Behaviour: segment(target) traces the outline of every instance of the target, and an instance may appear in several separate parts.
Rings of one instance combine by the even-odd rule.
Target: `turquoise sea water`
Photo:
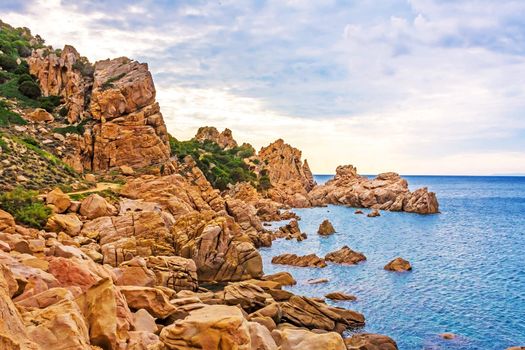
[[[411,189],[426,186],[438,195],[441,214],[425,216],[407,213],[381,212],[381,217],[373,218],[354,214],[354,209],[340,206],[294,210],[302,219],[299,223],[301,230],[308,234],[308,239],[302,242],[279,240],[274,242],[273,247],[262,249],[265,272],[290,271],[298,281],[298,285],[287,288],[298,295],[321,296],[331,291],[341,291],[356,295],[358,300],[354,302],[327,302],[363,312],[367,320],[367,326],[359,331],[387,334],[394,338],[402,350],[423,349],[470,349],[497,350],[516,345],[525,345],[525,177],[467,177],[407,176]],[[364,253],[369,260],[357,266],[330,265],[325,269],[299,268],[270,264],[271,257],[286,252],[301,254],[315,253],[321,256],[344,245]],[[384,271],[383,266],[396,256],[401,256],[412,262],[413,272],[401,274]],[[330,237],[321,237],[315,233],[319,225],[327,217],[338,232]],[[328,277],[328,284],[308,285],[306,279]],[[442,340],[438,335],[444,332],[457,333],[456,340]],[[316,181],[321,182],[326,178],[317,177]]]

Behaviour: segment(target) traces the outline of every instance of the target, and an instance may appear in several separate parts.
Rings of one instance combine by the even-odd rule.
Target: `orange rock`
[[[398,257],[386,264],[384,268],[384,269],[390,271],[401,272],[408,271],[412,270],[411,264],[406,260],[400,257]]]

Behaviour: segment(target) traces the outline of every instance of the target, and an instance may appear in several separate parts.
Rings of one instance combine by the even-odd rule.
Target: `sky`
[[[231,129],[238,142],[249,142],[257,149],[279,138],[302,150],[314,173],[329,174],[340,164],[354,164],[363,175],[395,170],[402,174],[525,174],[525,1],[501,0],[341,0],[309,1],[290,0],[216,1],[167,1],[1,0],[0,19],[15,26],[26,26],[56,48],[71,44],[91,61],[124,56],[148,63],[154,77],[158,98],[169,132],[180,140],[192,138],[198,127],[207,125]]]

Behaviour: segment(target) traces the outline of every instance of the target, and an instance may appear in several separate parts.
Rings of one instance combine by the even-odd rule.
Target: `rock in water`
[[[373,209],[369,214],[368,212],[367,217],[376,217],[380,216],[380,214],[379,210],[375,209]]]
[[[358,299],[353,295],[346,294],[341,292],[332,292],[327,294],[324,296],[328,299],[338,301],[354,301]]]
[[[327,266],[326,262],[315,254],[311,254],[304,256],[299,256],[295,254],[284,254],[277,256],[273,257],[271,261],[274,264],[279,264],[296,266],[303,267],[317,267],[322,268]]]
[[[411,264],[406,260],[400,257],[398,257],[386,264],[384,268],[384,269],[388,271],[401,272],[408,271],[412,270]]]
[[[327,219],[326,218],[320,225],[318,229],[318,234],[325,236],[330,235],[336,232],[333,226],[329,220]]]
[[[328,253],[325,257],[325,260],[335,263],[342,264],[347,264],[354,265],[366,260],[366,256],[359,252],[354,251],[347,246],[343,246],[342,248],[336,251]]]
[[[358,175],[356,168],[351,165],[347,165],[337,167],[335,177],[324,184],[315,187],[309,193],[309,197],[312,205],[317,205],[336,204],[364,208],[377,208],[382,210],[401,211],[412,212],[422,214],[430,214],[439,212],[439,206],[435,193],[429,192],[427,188],[422,188],[410,193],[407,181],[397,174],[392,172],[379,174],[375,179],[371,179]]]

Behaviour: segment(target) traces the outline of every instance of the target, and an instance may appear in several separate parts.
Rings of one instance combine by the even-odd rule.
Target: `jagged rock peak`
[[[27,60],[31,74],[37,77],[44,96],[55,95],[64,97],[68,111],[67,118],[71,124],[83,119],[84,108],[89,99],[89,93],[92,83],[93,68],[86,58],[81,56],[73,46],[67,45],[60,51],[51,51],[47,48],[38,49],[33,51],[31,56]]]
[[[205,126],[199,128],[194,138],[196,140],[200,142],[207,140],[212,141],[218,144],[222,148],[226,149],[230,149],[238,146],[237,142],[233,138],[231,130],[227,128],[223,131],[219,133],[219,132],[215,127],[211,126]]]
[[[283,139],[279,139],[266,147],[262,147],[258,156],[267,166],[270,179],[273,185],[280,184],[284,184],[290,181],[299,182],[303,185],[304,189],[308,192],[316,185],[306,159],[303,164],[301,159],[302,153],[299,149],[293,147],[285,143]]]

